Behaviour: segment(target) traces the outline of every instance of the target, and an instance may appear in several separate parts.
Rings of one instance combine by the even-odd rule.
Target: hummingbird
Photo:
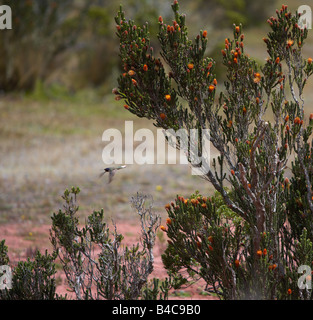
[[[114,174],[115,176],[116,171],[122,169],[126,167],[126,165],[121,165],[123,166],[115,167],[109,167],[104,169],[104,172],[103,172],[98,176],[101,177],[107,172],[109,172],[109,180],[108,184],[109,183],[113,180]]]

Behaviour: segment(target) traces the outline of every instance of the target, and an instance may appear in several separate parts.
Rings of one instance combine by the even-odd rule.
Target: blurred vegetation
[[[149,27],[153,47],[158,50],[156,38],[158,30],[158,16],[162,15],[164,21],[171,23],[170,11],[166,10],[169,1],[161,0],[157,2],[150,0],[123,0],[119,2],[108,0],[24,0],[16,1],[0,0],[0,5],[9,5],[12,10],[12,29],[0,31],[0,53],[2,58],[0,62],[0,92],[5,93],[14,91],[29,92],[35,92],[35,96],[45,95],[47,87],[51,86],[59,92],[68,94],[87,88],[97,88],[101,95],[110,92],[113,86],[119,69],[118,58],[118,43],[115,34],[115,23],[113,18],[121,3],[131,19],[140,25],[152,20]],[[191,32],[197,32],[201,29],[207,29],[211,39],[207,54],[218,60],[221,46],[225,37],[225,32],[220,32],[226,28],[231,28],[233,23],[243,23],[245,28],[255,26],[259,23],[264,23],[275,5],[275,1],[266,0],[262,2],[243,0],[228,1],[224,0],[194,0],[181,3],[182,11],[194,13],[190,19],[192,25]]]

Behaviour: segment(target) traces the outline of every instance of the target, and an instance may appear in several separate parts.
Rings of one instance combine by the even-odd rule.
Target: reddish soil
[[[23,260],[32,255],[32,254],[37,248],[43,253],[47,248],[49,253],[51,250],[51,245],[49,239],[49,233],[50,225],[41,225],[36,227],[26,221],[18,223],[0,225],[0,240],[5,239],[5,242],[8,247],[10,260],[11,265],[16,265],[18,261]],[[175,291],[172,290],[169,299],[186,300],[211,300],[216,298],[203,294],[205,285],[204,282],[199,280],[198,282],[188,287]],[[117,230],[120,233],[124,235],[123,245],[130,245],[138,243],[140,230],[137,225],[133,225],[128,222],[116,222]],[[151,278],[156,277],[163,280],[167,275],[162,263],[161,256],[166,247],[166,240],[164,239],[157,238],[154,250],[155,261],[154,266],[154,271],[151,276]],[[65,277],[62,270],[59,270],[57,274],[57,293],[64,295],[67,293],[68,298],[75,299],[72,293],[67,291],[67,287]]]

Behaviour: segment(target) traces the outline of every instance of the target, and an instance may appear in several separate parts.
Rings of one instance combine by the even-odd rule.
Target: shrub
[[[11,288],[5,288],[4,290],[0,290],[0,300],[45,300],[62,299],[62,297],[56,294],[55,273],[56,273],[54,261],[56,257],[54,252],[51,256],[46,250],[43,256],[37,249],[37,251],[33,260],[29,258],[25,261],[19,261],[12,273]],[[3,239],[0,246],[0,265],[9,265],[8,249]]]
[[[153,249],[155,241],[156,231],[160,223],[160,217],[152,212],[151,197],[144,195],[138,194],[130,200],[140,218],[141,236],[139,243],[130,247],[122,247],[123,235],[118,233],[116,227],[111,233],[104,220],[104,214],[103,210],[93,212],[88,218],[84,227],[79,228],[78,219],[76,215],[78,208],[76,201],[77,194],[80,192],[79,188],[72,188],[71,191],[66,190],[63,197],[65,201],[64,211],[60,210],[52,216],[51,242],[61,262],[70,288],[75,294],[77,299],[84,299],[133,300],[145,297],[145,299],[166,298],[169,287],[167,279],[159,288],[159,280],[155,279],[151,286],[148,282],[148,276],[152,273],[154,260]]]
[[[64,209],[52,215],[52,226],[50,230],[50,238],[54,249],[51,255],[46,250],[44,255],[37,250],[33,258],[29,258],[25,261],[19,261],[12,271],[11,287],[0,291],[0,300],[44,300],[67,299],[67,295],[63,296],[56,294],[55,262],[58,258],[64,271],[70,291],[74,293],[77,299],[93,300],[97,299],[118,300],[128,300],[143,299],[148,300],[167,299],[169,290],[177,285],[179,278],[175,276],[161,280],[156,278],[148,279],[153,270],[154,257],[153,252],[156,235],[156,230],[160,224],[160,216],[152,212],[153,200],[151,196],[139,194],[131,198],[131,203],[140,218],[140,227],[141,231],[140,242],[129,247],[122,245],[123,235],[118,233],[115,225],[112,233],[104,221],[104,210],[95,211],[87,217],[85,225],[80,228],[78,218],[76,214],[78,210],[77,199],[80,189],[72,187],[70,191],[66,189],[63,196],[65,202]],[[10,265],[8,249],[3,239],[0,243],[0,265]]]
[[[261,67],[245,53],[244,37],[242,25],[234,25],[232,39],[226,38],[221,54],[227,77],[218,99],[216,95],[218,83],[214,73],[215,61],[204,56],[209,39],[206,31],[200,31],[193,41],[189,40],[185,15],[179,13],[179,3],[175,0],[172,5],[174,19],[172,24],[166,24],[160,16],[158,38],[160,42],[162,59],[154,56],[154,52],[150,45],[148,26],[139,27],[131,20],[126,20],[122,7],[116,16],[117,34],[120,40],[120,54],[124,72],[118,79],[118,87],[113,90],[118,99],[125,99],[128,110],[139,117],[145,117],[154,121],[154,125],[166,129],[199,129],[198,150],[202,150],[201,132],[208,128],[210,132],[210,141],[218,153],[207,172],[202,172],[202,177],[214,186],[218,194],[210,199],[206,196],[194,195],[187,199],[178,196],[173,203],[166,206],[170,221],[167,227],[162,227],[169,237],[169,245],[162,260],[170,271],[178,273],[184,268],[192,275],[198,275],[206,281],[208,291],[212,291],[223,299],[311,299],[311,291],[299,288],[297,282],[297,267],[312,264],[312,217],[313,211],[311,139],[312,135],[313,114],[308,120],[305,116],[303,90],[313,71],[312,59],[303,59],[302,50],[309,30],[298,27],[298,14],[292,14],[284,4],[268,22],[271,29],[264,41],[267,47],[268,58]],[[185,148],[192,167],[192,150]],[[292,169],[287,178],[287,166],[293,158]],[[190,134],[187,145],[195,144]],[[177,148],[183,147],[178,140]]]

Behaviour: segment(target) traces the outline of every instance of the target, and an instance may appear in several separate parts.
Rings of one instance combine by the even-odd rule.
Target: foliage
[[[116,54],[116,47],[115,28],[112,18],[116,10],[116,2],[109,0],[73,1],[47,0],[27,0],[13,1],[1,0],[0,5],[9,5],[12,10],[12,30],[2,30],[0,37],[0,52],[3,58],[0,64],[0,87],[6,93],[12,91],[22,91],[31,92],[39,81],[47,87],[56,83],[71,91],[91,87],[103,88],[104,93],[108,93],[109,82],[115,81],[118,58]],[[223,25],[228,27],[230,23],[245,20],[249,23],[259,21],[269,9],[272,3],[260,3],[240,0],[233,3],[218,0],[208,1],[197,0],[192,2],[187,2],[183,5],[194,12],[194,26],[198,24],[206,14],[210,14],[216,18],[206,22],[209,28]],[[158,29],[157,16],[160,9],[164,17],[170,18],[171,11],[165,10],[167,1],[163,0],[156,3],[146,0],[124,1],[128,12],[141,24],[151,20],[156,22],[150,24],[151,42],[158,50],[158,43],[155,35]],[[212,32],[211,37],[218,41]]]
[[[29,258],[25,261],[19,261],[17,266],[13,268],[12,275],[11,287],[0,291],[0,300],[46,300],[67,299],[67,295],[63,296],[56,294],[55,265],[57,259],[62,265],[70,291],[74,293],[78,300],[84,299],[91,300],[97,299],[118,300],[128,300],[143,299],[147,300],[168,299],[168,293],[172,286],[176,287],[179,277],[171,276],[163,280],[155,278],[148,280],[148,276],[152,273],[154,260],[153,250],[156,236],[156,230],[160,224],[160,217],[152,212],[153,200],[151,196],[139,194],[131,198],[131,203],[140,218],[141,235],[140,242],[129,247],[122,244],[124,236],[118,233],[115,225],[112,233],[104,221],[104,210],[96,211],[89,215],[84,226],[79,229],[79,222],[76,214],[79,208],[76,202],[80,189],[72,187],[71,190],[66,189],[63,196],[65,202],[64,211],[60,210],[52,215],[52,226],[50,230],[50,238],[54,249],[52,254],[48,254],[47,249],[43,255],[37,249],[33,258]],[[0,243],[0,265],[10,265],[7,246],[4,239]]]
[[[49,0],[39,1],[28,0],[24,1],[10,1],[2,0],[0,5],[8,5],[11,7],[13,24],[12,30],[6,30],[0,34],[1,39],[0,43],[0,51],[3,58],[0,67],[1,72],[0,83],[1,88],[6,91],[23,89],[26,90],[32,89],[36,81],[46,79],[51,72],[55,67],[56,58],[76,44],[77,38],[82,26],[83,18],[87,11],[90,4],[79,6],[75,6],[72,1]]]
[[[187,142],[178,141],[177,148],[184,148],[191,165],[200,167],[192,162],[193,152],[188,146],[197,144],[197,150],[204,151],[201,137],[203,130],[210,130],[209,140],[219,154],[208,169],[202,171],[202,177],[213,185],[220,196],[211,198],[192,195],[189,200],[179,197],[170,205],[165,206],[169,214],[168,227],[162,227],[169,237],[169,245],[163,259],[166,266],[171,272],[178,273],[185,267],[191,276],[198,275],[206,281],[208,289],[224,299],[262,299],[311,298],[311,292],[302,293],[295,280],[297,268],[304,264],[311,265],[312,227],[313,204],[311,144],[313,113],[307,126],[304,111],[303,89],[313,71],[312,59],[303,59],[302,49],[309,30],[298,27],[299,15],[290,13],[285,5],[268,20],[271,30],[264,39],[269,57],[262,67],[245,52],[244,37],[242,25],[234,25],[232,39],[226,38],[221,54],[227,77],[223,90],[217,99],[216,94],[218,84],[214,73],[216,61],[204,54],[209,39],[207,31],[201,30],[192,42],[188,37],[185,14],[179,13],[179,1],[175,0],[172,5],[174,19],[172,24],[165,23],[160,15],[158,38],[160,42],[162,60],[154,55],[154,50],[150,46],[150,37],[147,25],[139,27],[131,20],[127,20],[121,7],[115,20],[120,41],[120,54],[124,72],[118,79],[118,87],[113,90],[118,99],[125,99],[124,107],[135,115],[154,120],[154,125],[166,129],[185,129],[189,133]],[[290,180],[285,175],[290,158],[294,157]],[[191,129],[198,129],[200,140],[192,140]]]
[[[11,289],[6,288],[0,291],[0,300],[45,300],[62,299],[62,297],[56,294],[55,273],[56,273],[54,261],[56,257],[54,252],[51,256],[46,250],[43,256],[37,249],[37,251],[33,260],[29,258],[25,261],[19,261],[12,273],[11,285]],[[4,262],[5,266],[9,264],[8,251],[6,246],[4,246],[4,239],[0,248],[0,253],[5,259],[0,261],[0,266]]]
[[[118,233],[116,227],[111,233],[104,220],[103,209],[99,211],[94,211],[87,219],[85,226],[80,229],[78,225],[76,198],[80,188],[72,188],[71,191],[66,190],[63,197],[65,201],[64,211],[60,210],[52,216],[51,242],[61,262],[70,288],[75,294],[78,299],[114,299],[131,300],[143,298],[147,299],[166,298],[170,287],[168,280],[160,284],[157,278],[149,285],[148,276],[152,273],[154,260],[153,251],[156,230],[159,225],[160,217],[152,213],[152,205],[150,197],[138,194],[130,200],[140,219],[142,235],[139,242],[131,247],[122,247],[123,235]]]

